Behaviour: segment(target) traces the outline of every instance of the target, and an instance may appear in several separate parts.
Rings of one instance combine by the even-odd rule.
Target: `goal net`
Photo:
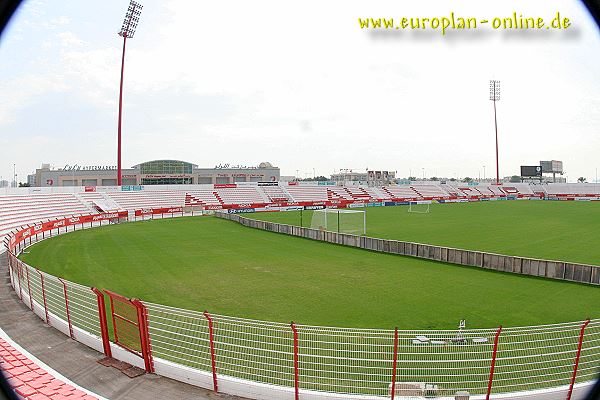
[[[366,212],[358,210],[338,209],[327,209],[315,210],[313,213],[311,221],[311,228],[314,229],[324,230],[334,232],[362,235],[366,234]]]
[[[410,201],[409,204],[408,212],[411,213],[429,213],[430,211],[430,207],[431,201]]]

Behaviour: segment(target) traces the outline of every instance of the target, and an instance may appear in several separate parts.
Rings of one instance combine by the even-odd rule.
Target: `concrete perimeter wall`
[[[600,266],[529,258],[466,250],[430,245],[395,240],[381,239],[335,232],[323,231],[302,227],[250,219],[237,214],[215,213],[217,217],[234,221],[246,226],[258,229],[348,246],[386,253],[397,254],[461,265],[472,266],[505,272],[563,280],[589,284],[600,285]]]

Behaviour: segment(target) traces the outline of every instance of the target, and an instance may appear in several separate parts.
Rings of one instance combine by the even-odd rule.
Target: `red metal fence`
[[[109,297],[114,337],[114,343],[143,358],[147,372],[154,372],[148,327],[147,312],[143,303],[138,300],[133,300],[110,291],[104,289],[104,293]]]
[[[341,396],[366,395],[392,399],[418,392],[449,396],[460,390],[467,390],[473,395],[487,396],[514,391],[532,391],[563,387],[569,400],[576,384],[593,381],[600,365],[600,320],[518,328],[479,329],[461,331],[459,338],[456,331],[414,331],[333,328],[250,320],[179,309],[131,299],[110,291],[85,287],[45,273],[25,264],[16,257],[25,239],[30,242],[44,236],[42,230],[18,240],[9,240],[8,260],[12,286],[22,301],[46,322],[76,339],[82,331],[102,339],[102,347],[106,356],[111,356],[111,342],[142,358],[147,372],[155,372],[155,358],[212,374],[213,390],[219,391],[218,376],[227,376],[257,383],[292,388],[297,399],[303,391],[332,392]],[[110,319],[107,317],[105,296],[109,298]],[[67,231],[67,224],[59,227]]]

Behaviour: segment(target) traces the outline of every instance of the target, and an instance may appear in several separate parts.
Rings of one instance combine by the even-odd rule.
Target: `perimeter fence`
[[[158,366],[167,365],[180,370],[179,379],[189,381],[190,374],[199,373],[208,378],[201,385],[217,391],[230,392],[232,380],[249,388],[246,394],[258,398],[269,398],[265,393],[280,393],[270,398],[396,398],[404,397],[453,398],[457,393],[468,392],[472,399],[510,393],[541,394],[556,393],[557,398],[570,399],[574,390],[591,384],[597,376],[600,365],[600,319],[557,324],[514,328],[434,330],[366,329],[341,328],[261,321],[212,314],[206,311],[187,310],[125,298],[114,293],[87,287],[47,274],[19,260],[16,255],[25,247],[13,241],[9,247],[8,262],[12,286],[22,301],[43,320],[66,334],[111,356],[116,348],[126,348],[150,373]],[[127,321],[127,340],[115,338],[115,316]],[[109,307],[105,297],[121,301],[119,307]],[[43,238],[38,234],[26,238],[32,243]]]
[[[218,212],[215,216],[240,223],[241,225],[257,229],[300,237],[374,251],[408,256],[461,265],[477,267],[499,271],[596,285],[600,285],[600,266],[506,255],[425,244],[341,233],[252,219],[235,214]]]
[[[548,389],[595,380],[600,364],[600,320],[529,327],[457,330],[387,330],[336,328],[258,321],[184,310],[144,302],[148,310],[150,335],[154,356],[191,367],[216,372],[214,387],[218,389],[218,374],[266,384],[289,387],[303,391],[382,397],[409,396],[452,397],[458,392],[467,390],[472,396]]]

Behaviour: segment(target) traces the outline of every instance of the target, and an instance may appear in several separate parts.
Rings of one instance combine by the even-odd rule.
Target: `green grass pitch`
[[[516,201],[492,201],[468,203],[432,204],[428,214],[408,213],[408,206],[358,208],[367,211],[367,236],[416,242],[472,250],[477,250],[519,256],[600,265],[600,202]],[[300,212],[286,212],[284,213],[264,213],[250,214],[251,218],[300,226]],[[303,211],[302,225],[309,228],[313,211]]]
[[[195,217],[158,220],[110,226],[67,234],[35,244],[22,258],[29,264],[49,273],[83,284],[111,290],[127,296],[172,306],[227,315],[284,322],[333,326],[414,329],[437,329],[456,328],[458,321],[464,317],[471,328],[553,323],[600,317],[600,291],[598,287],[490,271],[356,249],[247,228],[233,222],[210,217]],[[543,202],[492,202],[433,206],[431,214],[408,214],[405,206],[367,210],[368,235],[388,237],[508,253],[593,262],[598,259],[599,250],[590,245],[599,238],[591,225],[598,224],[599,204]],[[292,221],[298,213],[271,213],[252,216]],[[519,243],[524,239],[535,242],[527,247]],[[474,233],[465,233],[471,226]]]

